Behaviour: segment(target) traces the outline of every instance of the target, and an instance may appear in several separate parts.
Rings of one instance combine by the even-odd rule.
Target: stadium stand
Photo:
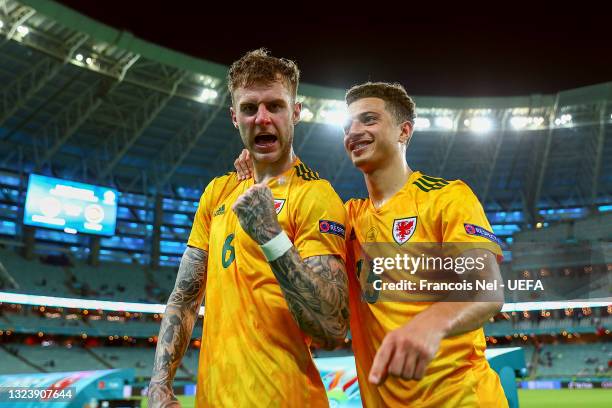
[[[8,272],[17,282],[24,293],[43,295],[65,296],[69,293],[65,284],[67,277],[66,271],[61,267],[48,265],[38,261],[25,262],[23,258],[12,249],[0,247],[0,260]]]
[[[595,344],[558,344],[553,346],[547,345],[543,346],[539,353],[537,361],[537,368],[534,376],[540,379],[597,376],[606,376],[610,374],[610,370],[608,363],[612,358],[612,349],[609,343],[597,343]]]
[[[38,368],[31,365],[25,362],[23,358],[18,356],[18,353],[15,352],[17,349],[12,346],[8,346],[0,345],[0,361],[2,361],[2,364],[0,364],[0,374],[19,374],[24,373],[39,372]]]
[[[108,368],[92,355],[88,349],[75,346],[70,348],[53,346],[42,347],[39,345],[34,346],[22,345],[15,345],[14,347],[17,354],[27,361],[40,367],[43,372],[55,372],[78,371],[85,367],[92,369],[104,369]]]

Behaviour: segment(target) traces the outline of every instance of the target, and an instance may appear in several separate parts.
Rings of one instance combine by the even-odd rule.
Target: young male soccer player
[[[469,187],[460,181],[449,181],[412,171],[406,161],[406,149],[412,135],[416,106],[400,84],[367,83],[351,88],[345,96],[351,118],[345,128],[344,144],[353,164],[363,172],[369,195],[369,199],[349,200],[346,204],[349,220],[347,231],[351,253],[358,257],[355,264],[363,265],[361,246],[376,243],[401,247],[413,243],[465,243],[467,250],[461,256],[485,259],[485,269],[479,273],[491,280],[501,279],[496,257],[501,255],[498,240],[493,234],[480,203]],[[365,407],[402,407],[407,406],[430,407],[506,407],[507,403],[497,375],[490,368],[484,356],[485,342],[482,325],[502,308],[503,294],[494,301],[438,302],[394,302],[378,299],[378,293],[367,297],[367,303],[362,294],[370,278],[355,268],[349,275],[351,306],[351,330],[362,399]],[[249,175],[247,155],[243,154],[235,164],[242,174]]]
[[[360,242],[395,243],[400,246],[414,242],[465,244],[467,249],[460,256],[484,259],[484,270],[479,273],[491,280],[502,280],[496,257],[501,255],[498,240],[492,233],[482,207],[473,192],[461,181],[448,181],[411,171],[406,161],[406,149],[413,132],[415,105],[400,84],[367,83],[351,88],[345,96],[351,118],[345,129],[344,145],[353,163],[363,172],[369,196],[366,200],[351,200],[346,204],[354,253],[358,256]],[[484,356],[485,342],[482,326],[488,319],[499,311],[503,303],[503,293],[494,301],[481,301],[449,302],[409,302],[361,301],[358,278],[363,282],[368,279],[350,274],[353,343],[364,404],[369,407],[380,406],[404,406],[409,403],[421,407],[506,407],[507,403],[497,375],[490,368]]]
[[[206,310],[198,374],[196,406],[229,407],[275,406],[316,407],[328,405],[325,390],[309,351],[311,341],[322,347],[333,348],[344,340],[348,326],[348,292],[345,267],[345,235],[346,214],[341,201],[328,182],[321,179],[295,156],[292,146],[294,127],[299,120],[301,105],[296,102],[299,72],[293,61],[271,57],[264,49],[248,53],[230,67],[228,82],[232,97],[231,118],[254,162],[254,180],[239,181],[235,173],[229,173],[210,182],[202,195],[186,250],[179,268],[177,280],[162,321],[149,393],[150,406],[170,406],[175,399],[171,387],[174,375],[187,346],[202,298],[206,297]]]

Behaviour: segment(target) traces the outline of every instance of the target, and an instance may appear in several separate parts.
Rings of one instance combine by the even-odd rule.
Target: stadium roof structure
[[[114,186],[124,192],[181,197],[181,186],[201,190],[210,179],[229,170],[242,144],[229,119],[226,81],[227,67],[192,57],[144,41],[129,33],[106,26],[50,0],[0,0],[0,169],[25,174],[32,172]],[[408,154],[410,166],[436,176],[465,179],[489,211],[523,211],[531,223],[537,219],[538,208],[589,206],[612,202],[612,82],[553,94],[498,98],[416,97],[418,121]],[[302,159],[332,183],[343,199],[366,193],[360,173],[353,168],[344,152],[339,124],[343,120],[344,91],[302,83],[298,95],[304,106],[301,124],[296,127],[295,147]]]

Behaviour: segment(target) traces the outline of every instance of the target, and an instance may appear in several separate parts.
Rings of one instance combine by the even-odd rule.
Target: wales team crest
[[[274,205],[276,214],[279,214],[283,208],[285,203],[285,199],[274,199]]]
[[[394,220],[393,227],[393,237],[396,242],[401,245],[408,241],[414,233],[416,229],[417,221],[417,216]]]

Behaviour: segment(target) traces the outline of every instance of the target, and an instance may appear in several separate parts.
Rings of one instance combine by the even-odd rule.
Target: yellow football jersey
[[[390,376],[380,387],[369,383],[368,376],[375,356],[386,334],[406,324],[414,316],[430,306],[431,302],[400,302],[383,301],[362,291],[369,278],[348,266],[349,276],[351,312],[351,331],[362,400],[365,407],[508,407],[498,376],[489,366],[484,355],[486,344],[482,329],[443,339],[437,354],[428,367],[423,379],[419,381],[406,381]],[[390,247],[419,242],[423,243],[462,242],[473,243],[471,247],[480,247],[491,250],[501,257],[501,250],[477,198],[467,185],[460,181],[448,181],[413,172],[402,189],[377,210],[368,199],[349,200],[346,204],[349,221],[347,233],[350,258],[355,257],[355,262],[363,264],[362,246],[367,243],[385,243]],[[351,258],[348,265],[355,265]]]
[[[239,182],[234,172],[213,180],[204,191],[195,217],[188,245],[208,251],[208,266],[205,299],[204,327],[200,353],[196,401],[198,407],[326,407],[328,403],[324,386],[309,351],[310,340],[299,328],[288,308],[277,280],[257,243],[251,239],[243,229],[231,208],[238,197],[254,184],[253,179]],[[345,259],[345,236],[346,214],[342,202],[328,182],[319,178],[318,174],[297,160],[288,171],[268,183],[274,196],[277,215],[280,223],[303,259],[319,255],[338,255]]]

